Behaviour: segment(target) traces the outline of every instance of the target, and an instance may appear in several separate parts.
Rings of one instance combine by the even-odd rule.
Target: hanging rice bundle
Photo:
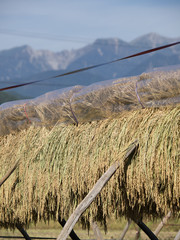
[[[27,227],[30,222],[53,219],[57,220],[58,216],[67,219],[104,172],[117,160],[122,161],[126,148],[137,139],[139,143],[139,148],[126,170],[122,167],[117,171],[91,205],[81,217],[82,224],[86,226],[92,218],[105,223],[107,217],[142,217],[146,216],[155,218],[163,216],[170,210],[175,217],[180,217],[180,105],[168,106],[127,111],[122,112],[112,118],[92,122],[80,123],[77,127],[73,125],[57,124],[51,129],[33,126],[15,133],[0,137],[0,179],[19,158],[19,166],[6,182],[0,187],[0,225],[6,227],[14,227],[18,221]]]

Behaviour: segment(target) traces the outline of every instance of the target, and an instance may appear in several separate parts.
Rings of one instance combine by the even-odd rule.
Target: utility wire
[[[49,79],[53,79],[65,76],[70,75],[81,72],[96,68],[106,65],[107,65],[120,61],[127,59],[132,58],[143,55],[151,53],[157,51],[174,46],[180,44],[180,40],[179,42],[176,42],[161,46],[155,48],[149,49],[145,51],[139,52],[132,55],[127,56],[122,58],[117,59],[107,62],[102,63],[95,65],[90,66],[83,68],[78,69],[54,76],[43,79],[33,81],[24,83],[21,84],[8,86],[9,87],[0,88],[0,91],[9,90],[9,89],[18,88],[24,86],[33,84],[37,83],[42,82]]]
[[[75,37],[62,35],[58,35],[46,33],[29,32],[22,30],[24,31],[13,29],[6,29],[0,28],[0,34],[7,35],[16,36],[20,36],[30,38],[34,38],[39,39],[56,41],[65,42],[71,42],[82,43],[91,44],[93,41],[95,45],[102,46],[108,46],[110,45],[106,42],[102,41],[96,41],[96,39],[92,38],[79,37]],[[111,43],[111,44],[116,46],[119,39],[116,37],[114,38],[106,38],[115,41]],[[125,44],[127,43],[125,42],[124,42]],[[127,45],[128,47],[128,42]],[[121,39],[120,41],[122,41]],[[125,47],[124,45],[123,47]]]
[[[46,40],[50,40],[66,42],[68,41],[69,42],[86,43],[91,43],[89,42],[94,41],[94,39],[85,38],[81,37],[73,37],[69,36],[57,35],[45,33],[30,32],[17,30],[9,29],[1,29],[0,27],[0,34],[10,35],[17,36],[27,37],[34,38],[42,39]]]

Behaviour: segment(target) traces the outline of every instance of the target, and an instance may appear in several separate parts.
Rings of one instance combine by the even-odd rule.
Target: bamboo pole
[[[156,229],[155,229],[154,233],[157,237],[159,233],[162,229],[165,224],[167,224],[168,219],[171,217],[171,211],[168,212],[168,213],[163,219]]]
[[[180,230],[179,230],[174,240],[180,240]]]
[[[72,240],[80,240],[80,239],[76,234],[73,229],[72,230],[69,235],[70,236]],[[59,217],[58,221],[62,227],[64,227],[66,223],[66,220],[64,219],[61,220]]]
[[[119,240],[123,240],[131,224],[131,221],[133,220],[129,219],[128,220],[128,221],[119,239]]]
[[[92,227],[94,234],[94,235],[96,239],[97,240],[103,240],[102,234],[101,233],[98,227],[96,222],[92,222]]]
[[[138,227],[137,231],[136,231],[134,240],[138,240],[140,237],[140,231],[141,229],[142,228]]]
[[[1,178],[0,181],[0,188],[3,184],[10,176],[14,171],[18,165],[19,161],[19,159],[14,165],[13,167],[9,169],[9,171],[4,175],[5,176]]]
[[[119,160],[118,160],[111,166],[109,168],[101,177],[87,195],[83,200],[77,207],[68,220],[65,225],[57,239],[58,240],[66,240],[69,234],[72,230],[79,218],[82,214],[90,205],[94,200],[95,198],[100,192],[105,185],[113,175],[120,166]],[[132,158],[138,147],[139,146],[138,141],[133,142],[128,148],[125,156],[123,160],[124,160],[124,164],[126,164],[126,160],[129,160],[129,158]]]
[[[151,240],[158,240],[158,239],[152,231],[141,221],[141,220],[137,222],[137,224],[146,234]]]
[[[31,240],[31,238],[30,237],[20,224],[16,224],[17,229],[20,231],[26,240]]]

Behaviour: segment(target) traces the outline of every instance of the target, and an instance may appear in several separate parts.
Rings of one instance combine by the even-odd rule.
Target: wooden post
[[[20,224],[16,224],[17,229],[20,231],[26,240],[31,240],[31,239],[27,233]]]
[[[77,207],[66,223],[60,234],[57,239],[58,240],[66,240],[66,239],[81,215],[89,206],[100,192],[105,185],[113,175],[120,166],[120,165],[119,161],[116,161],[113,165],[109,167],[109,168],[101,177],[87,195],[83,200]],[[131,157],[135,155],[134,154],[139,146],[138,141],[135,141],[135,142],[131,144],[128,148],[128,149],[124,158],[124,162],[125,161]]]
[[[18,160],[10,170],[9,168],[9,170],[5,175],[5,176],[0,179],[0,188],[3,184],[10,176],[14,171],[18,165],[19,161]]]
[[[158,239],[150,229],[141,221],[141,220],[137,222],[137,224],[146,234],[151,240],[158,240]]]
[[[94,235],[96,239],[97,240],[103,240],[102,234],[101,233],[98,227],[96,222],[92,222],[92,227],[94,234]]]
[[[136,232],[134,240],[139,240],[140,236],[140,232],[141,228],[139,226]]]
[[[72,230],[69,235],[70,236],[72,240],[80,240],[80,239],[76,234],[73,229]],[[61,220],[59,217],[58,221],[62,227],[64,227],[66,223],[66,220],[64,219]]]
[[[180,240],[180,230],[179,230],[174,240]]]
[[[131,223],[131,219],[128,219],[128,221],[119,239],[119,240],[123,240],[125,236],[125,235],[127,232],[129,228]]]
[[[163,227],[167,222],[168,220],[171,216],[171,211],[168,212],[168,213],[163,219],[156,229],[155,229],[154,233],[157,237],[160,231],[161,231]]]

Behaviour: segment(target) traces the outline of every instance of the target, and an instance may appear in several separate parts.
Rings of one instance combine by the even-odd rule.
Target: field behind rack
[[[59,235],[62,228],[57,222],[50,221],[49,223],[40,222],[36,226],[32,225],[30,227],[27,231],[30,237],[44,237],[55,238]],[[104,232],[103,227],[98,224],[98,228],[99,227],[104,239],[119,239],[124,228],[126,224],[126,220],[124,219],[119,220],[109,220],[108,223],[108,229],[107,233]],[[159,236],[158,234],[159,240],[173,240],[175,237],[177,233],[180,228],[180,219],[170,219],[159,234]],[[90,229],[89,234],[87,228],[86,230],[81,228],[77,223],[74,229],[79,238],[82,240],[88,239],[89,240],[95,239],[94,233],[93,232],[91,228]],[[128,231],[124,239],[127,240],[134,240],[138,227],[133,223],[132,222],[130,228]],[[0,236],[21,236],[20,232],[17,230],[9,230],[3,229],[1,228],[0,232]],[[149,227],[153,230],[155,230],[161,220],[159,218],[158,220],[153,222],[151,221],[145,221],[148,227]],[[141,239],[147,239],[147,237],[141,230]],[[10,239],[12,238],[7,238]],[[70,239],[69,237],[68,240]]]

